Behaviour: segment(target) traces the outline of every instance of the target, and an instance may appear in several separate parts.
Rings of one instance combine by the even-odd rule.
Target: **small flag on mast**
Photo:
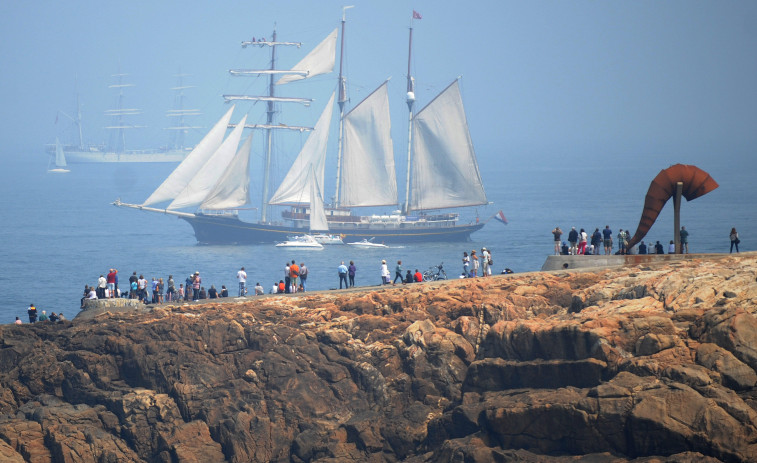
[[[413,14],[412,15],[413,19],[416,19],[420,20],[422,19],[422,15],[415,10],[413,10]]]
[[[497,214],[493,218],[507,226],[508,222],[501,209]]]

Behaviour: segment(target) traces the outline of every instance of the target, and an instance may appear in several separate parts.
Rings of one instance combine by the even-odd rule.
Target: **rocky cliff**
[[[353,292],[270,297],[218,304],[165,306],[144,314],[104,313],[92,319],[60,323],[0,327],[0,462],[130,462],[405,461],[409,462],[570,461],[757,461],[757,254],[746,254],[592,272],[538,273],[392,287]]]

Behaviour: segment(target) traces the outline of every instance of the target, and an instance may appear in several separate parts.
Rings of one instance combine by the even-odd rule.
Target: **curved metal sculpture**
[[[667,201],[676,194],[676,184],[680,182],[683,184],[682,196],[690,201],[716,189],[719,185],[708,173],[693,165],[676,164],[660,172],[651,183],[645,199],[644,207],[640,221],[634,236],[627,245],[628,249],[643,239],[656,220]]]

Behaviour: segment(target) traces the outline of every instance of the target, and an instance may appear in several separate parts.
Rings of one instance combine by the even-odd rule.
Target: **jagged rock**
[[[444,461],[605,462],[757,461],[757,261],[753,252],[738,255],[588,272],[539,273],[368,289],[349,293],[307,293],[293,297],[252,298],[241,302],[156,307],[142,311],[108,312],[66,323],[0,326],[0,461],[69,462],[267,462],[271,461],[370,462],[401,461],[420,463]]]

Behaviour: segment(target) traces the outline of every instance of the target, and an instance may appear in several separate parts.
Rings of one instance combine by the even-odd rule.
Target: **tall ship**
[[[166,146],[155,149],[128,149],[127,144],[127,132],[145,127],[130,122],[133,116],[141,114],[140,109],[126,107],[124,90],[135,85],[123,81],[127,74],[118,74],[112,75],[117,81],[109,86],[116,94],[116,103],[113,109],[106,110],[105,114],[110,122],[105,128],[109,132],[108,143],[96,144],[87,144],[84,139],[79,99],[77,93],[76,112],[74,116],[59,112],[73,122],[76,142],[62,146],[68,164],[88,163],[135,162],[139,163],[158,162],[170,162],[177,163],[183,161],[192,150],[185,145],[185,135],[189,130],[202,128],[189,125],[187,121],[189,117],[200,115],[199,109],[184,109],[185,101],[184,90],[192,87],[183,85],[184,74],[177,75],[178,84],[171,89],[174,93],[174,107],[165,114],[173,122],[166,129],[172,133],[170,143]],[[47,148],[49,153],[54,154],[57,147],[49,144]]]
[[[261,243],[283,241],[288,236],[312,233],[328,233],[342,236],[345,242],[366,239],[384,243],[402,243],[469,240],[471,234],[484,226],[486,221],[474,220],[462,225],[459,213],[446,210],[485,205],[487,201],[467,123],[458,81],[454,81],[420,110],[415,112],[414,79],[411,74],[412,30],[410,26],[406,104],[409,110],[407,166],[404,201],[400,203],[393,150],[387,80],[351,109],[345,112],[346,82],[340,53],[338,85],[289,170],[271,194],[271,134],[277,130],[310,131],[309,127],[291,126],[278,122],[276,104],[309,103],[311,99],[277,96],[276,87],[334,71],[338,28],[291,69],[276,69],[276,52],[279,47],[300,46],[298,42],[279,42],[275,30],[271,40],[242,42],[242,46],[270,50],[270,68],[262,70],[230,70],[233,76],[267,76],[268,92],[265,96],[223,95],[227,102],[262,101],[267,104],[266,124],[246,124],[246,115],[236,124],[230,123],[234,107],[230,108],[192,152],[142,204],[131,204],[116,200],[113,205],[178,216],[193,227],[197,241],[204,244]],[[249,161],[253,132],[240,144],[244,127],[262,131],[265,137],[265,154],[259,222],[240,220],[238,211],[250,204]],[[325,204],[323,190],[330,125],[335,105],[339,112],[335,191],[331,203]],[[360,215],[354,209],[381,207],[396,209],[389,215]],[[271,220],[272,206],[285,206],[280,219]],[[344,46],[345,17],[341,22],[341,50]],[[224,140],[227,127],[234,128]],[[163,209],[153,206],[167,203]]]

